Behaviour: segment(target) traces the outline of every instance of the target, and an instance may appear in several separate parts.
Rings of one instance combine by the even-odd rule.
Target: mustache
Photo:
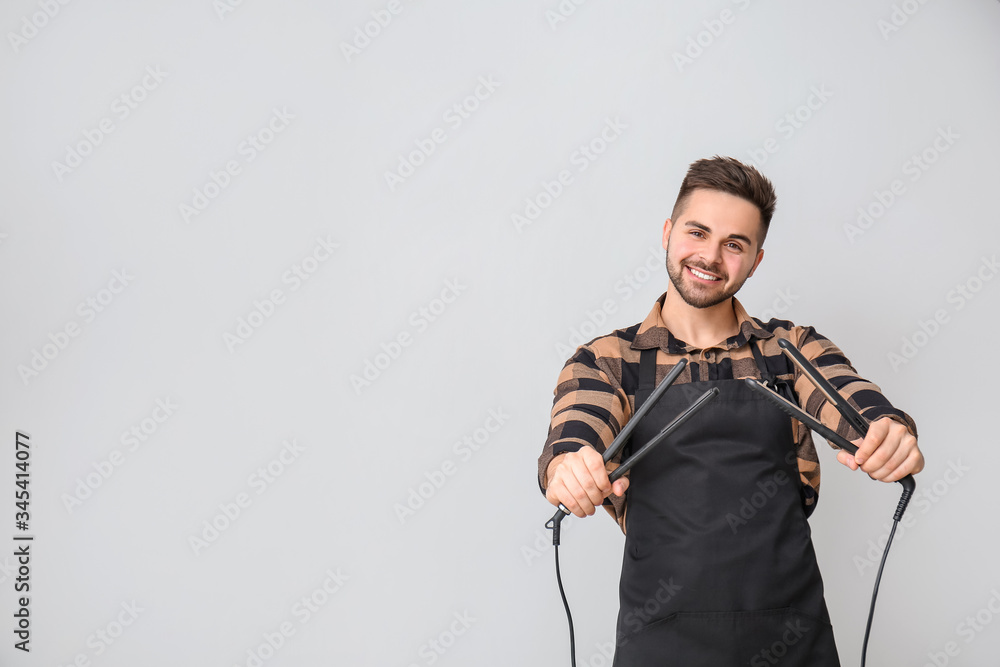
[[[694,262],[685,262],[685,265],[693,268],[722,277],[726,277],[725,272],[721,270],[721,266],[719,265],[712,266]]]

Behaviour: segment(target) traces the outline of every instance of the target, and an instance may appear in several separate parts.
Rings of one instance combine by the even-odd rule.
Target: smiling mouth
[[[705,272],[699,269],[686,265],[686,269],[694,276],[702,281],[715,282],[721,281],[721,278]]]

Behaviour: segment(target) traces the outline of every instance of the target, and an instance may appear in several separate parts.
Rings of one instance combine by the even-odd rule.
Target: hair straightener
[[[784,352],[812,383],[839,412],[862,438],[868,433],[869,422],[836,391],[830,383],[801,353],[791,342],[785,339],[781,339],[777,342]],[[855,445],[801,409],[758,380],[746,379],[745,382],[754,390],[762,394],[787,414],[803,423],[834,445],[847,451],[853,455],[859,450]],[[864,639],[861,660],[861,667],[865,667],[867,648],[879,585],[883,569],[896,528],[903,515],[915,489],[915,481],[912,475],[908,475],[897,481],[903,488],[893,519],[893,523],[876,577]]]
[[[659,433],[610,473],[609,479],[612,483],[621,477],[653,448],[660,443],[720,393],[717,388],[712,388],[700,396],[686,409],[662,429]],[[617,454],[628,441],[633,430],[681,373],[687,364],[687,359],[681,359],[654,390],[648,399],[644,402],[602,455],[605,463]],[[568,618],[571,649],[571,666],[576,667],[575,656],[575,640],[573,622],[561,578],[558,549],[560,542],[560,526],[563,518],[572,513],[560,502],[559,509],[544,526],[553,531],[553,543],[555,554],[555,564],[558,587]]]
[[[868,433],[868,422],[855,408],[848,403],[789,340],[781,339],[779,345],[795,364],[862,437]],[[856,446],[759,380],[749,378],[744,381],[755,391],[759,392],[788,415],[800,421],[821,435],[832,444],[853,454],[857,452]],[[719,393],[713,388],[703,394],[659,433],[609,475],[610,482],[614,482],[622,476],[655,446],[660,443]],[[681,373],[687,364],[687,359],[681,359],[626,425],[603,454],[605,464],[618,453],[628,440],[635,427]],[[878,589],[883,569],[896,528],[903,515],[915,488],[915,482],[911,474],[897,481],[904,487],[893,518],[894,521],[876,577],[865,634],[860,667],[865,667],[867,648]],[[562,519],[571,512],[561,503],[556,513],[545,525],[552,530],[558,588],[567,614],[571,647],[571,665],[575,667],[575,638],[572,618],[561,578],[558,549],[560,542],[560,526]]]

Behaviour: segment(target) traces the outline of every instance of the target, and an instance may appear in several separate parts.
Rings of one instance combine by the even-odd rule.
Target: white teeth
[[[720,280],[720,278],[715,277],[697,270],[691,267],[688,267],[691,272],[696,276],[702,279],[707,280],[714,280],[712,281]]]

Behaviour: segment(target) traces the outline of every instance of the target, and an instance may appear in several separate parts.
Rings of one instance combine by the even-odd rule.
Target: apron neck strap
[[[639,373],[639,382],[636,397],[636,411],[641,405],[645,399],[655,389],[656,371],[656,361],[659,348],[643,349],[640,354]],[[776,374],[770,371],[755,338],[751,338],[748,342],[762,380],[773,389],[777,390],[788,398],[794,400],[794,394],[791,384],[783,381],[779,382]]]
[[[773,388],[776,380],[776,376],[768,370],[762,354],[758,346],[755,338],[750,338],[749,344],[762,379]]]

